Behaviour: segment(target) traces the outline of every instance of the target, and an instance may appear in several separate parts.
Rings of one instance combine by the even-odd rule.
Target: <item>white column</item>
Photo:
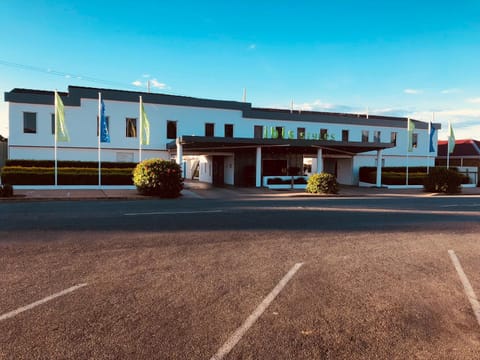
[[[323,159],[323,153],[322,148],[318,148],[317,153],[317,173],[319,173],[323,172],[324,168]]]
[[[380,149],[381,150],[377,150],[377,162],[376,181],[376,187],[380,188],[381,187],[382,169],[382,150]]]
[[[262,151],[261,147],[257,147],[256,150],[256,187],[258,188],[262,186],[261,182],[262,158]]]
[[[176,159],[176,163],[179,164],[182,172],[182,176],[183,178],[185,174],[183,174],[183,146],[181,143],[180,138],[177,138],[176,140],[177,154]]]

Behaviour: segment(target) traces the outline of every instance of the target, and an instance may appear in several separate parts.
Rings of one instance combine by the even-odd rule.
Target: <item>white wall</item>
[[[213,182],[212,171],[212,158],[209,156],[200,156],[199,159],[200,163],[199,172],[199,181],[208,183],[212,183]]]
[[[234,185],[234,156],[226,156],[224,159],[224,180],[225,184],[232,185]]]

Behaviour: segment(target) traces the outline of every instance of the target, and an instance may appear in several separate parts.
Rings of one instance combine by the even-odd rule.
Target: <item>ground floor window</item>
[[[137,119],[135,118],[126,118],[126,137],[136,137],[137,135],[137,130],[136,123]]]

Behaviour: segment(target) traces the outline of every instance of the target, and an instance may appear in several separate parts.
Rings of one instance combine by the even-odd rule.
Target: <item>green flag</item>
[[[408,119],[408,127],[407,125],[408,133],[408,152],[412,152],[413,150],[413,135],[415,128],[415,126],[413,122],[409,117]]]
[[[55,122],[56,120],[55,129],[55,134],[57,142],[69,142],[70,140],[67,128],[66,127],[65,120],[64,105],[60,97],[55,90]]]
[[[142,123],[141,136],[141,144],[144,145],[149,145],[150,141],[150,126],[149,121],[144,109],[143,102],[141,104],[141,119]]]
[[[455,146],[455,137],[453,128],[450,122],[449,123],[449,127],[448,144],[448,152],[449,154],[453,153]]]

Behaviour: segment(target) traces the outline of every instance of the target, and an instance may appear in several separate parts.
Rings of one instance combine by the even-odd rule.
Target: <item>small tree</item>
[[[183,181],[180,166],[173,162],[156,158],[143,161],[137,165],[133,172],[133,182],[139,192],[144,195],[159,196],[165,198],[175,198],[181,195],[179,194],[183,188]]]
[[[338,184],[335,177],[331,174],[323,172],[319,174],[313,174],[308,180],[306,188],[306,192],[315,194],[319,193],[326,194],[334,194],[338,193]]]
[[[424,181],[424,190],[428,192],[443,193],[447,193],[452,194],[461,192],[461,185],[463,181],[464,176],[457,171],[453,169],[441,168],[442,167],[431,168],[429,173],[426,177]]]

